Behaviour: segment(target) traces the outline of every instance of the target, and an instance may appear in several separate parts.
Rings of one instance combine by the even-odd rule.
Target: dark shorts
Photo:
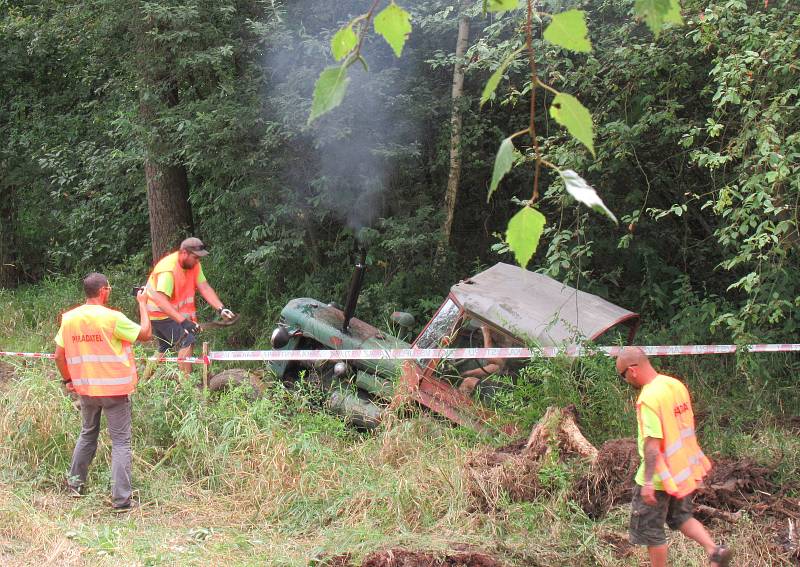
[[[631,517],[629,533],[631,543],[636,545],[657,546],[666,544],[666,535],[664,529],[664,524],[668,525],[670,529],[677,530],[688,520],[692,518],[692,511],[693,507],[691,495],[680,499],[673,497],[663,491],[655,491],[657,502],[655,506],[646,505],[641,497],[641,486],[635,483],[631,508]]]
[[[178,323],[171,319],[163,320],[151,320],[152,329],[157,341],[159,352],[165,352],[168,350],[172,350],[176,352],[183,348],[195,344],[196,338],[194,334],[188,333]]]

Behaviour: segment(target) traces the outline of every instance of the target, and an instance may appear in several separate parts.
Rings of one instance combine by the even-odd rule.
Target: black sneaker
[[[129,512],[138,508],[140,503],[136,500],[131,499],[126,503],[122,505],[118,506],[112,506],[112,513],[124,513]]]

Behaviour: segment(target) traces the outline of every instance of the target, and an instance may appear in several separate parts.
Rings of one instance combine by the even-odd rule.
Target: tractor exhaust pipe
[[[366,248],[362,246],[357,249],[359,256],[354,268],[345,301],[344,313],[344,317],[342,329],[342,333],[348,333],[349,324],[354,314],[358,299],[361,291],[366,270]]]

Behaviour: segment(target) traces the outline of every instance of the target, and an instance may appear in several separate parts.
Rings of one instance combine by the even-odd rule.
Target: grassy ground
[[[109,513],[109,444],[104,432],[84,498],[72,499],[59,489],[80,425],[78,415],[60,391],[52,362],[4,359],[0,364],[13,370],[13,380],[0,382],[0,565],[311,565],[322,556],[351,552],[356,559],[373,550],[397,546],[443,552],[466,545],[482,549],[508,565],[640,565],[645,557],[643,550],[624,546],[628,509],[621,505],[600,521],[592,521],[566,496],[576,471],[558,464],[545,468],[540,479],[550,490],[533,502],[505,502],[493,513],[478,512],[465,487],[464,461],[487,443],[471,433],[423,414],[390,421],[375,433],[357,433],[335,418],[309,408],[309,394],[273,386],[255,403],[238,391],[210,400],[166,366],[141,385],[134,397],[134,484],[143,507],[123,518]],[[798,361],[780,357],[769,361],[720,357],[710,361],[691,359],[658,362],[689,378],[701,423],[701,442],[710,454],[742,455],[777,467],[776,480],[796,478],[800,465],[800,441],[783,427],[786,416],[797,415],[797,392],[791,389]],[[585,434],[594,443],[634,433],[631,393],[616,377],[610,360],[592,359],[577,364],[564,360],[538,362],[529,366],[517,391],[501,408],[524,429],[536,421],[548,405],[577,404]],[[49,351],[56,324],[55,312],[78,300],[79,294],[55,282],[12,294],[0,290],[0,348]],[[732,543],[742,565],[777,565],[781,558],[766,551],[776,536],[747,515],[736,526],[712,524],[714,534]],[[672,538],[673,565],[706,565],[702,551],[679,535]]]

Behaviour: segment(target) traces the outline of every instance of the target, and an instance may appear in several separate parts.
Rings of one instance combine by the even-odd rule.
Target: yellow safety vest
[[[83,305],[64,313],[62,320],[62,337],[66,359],[73,385],[77,394],[94,397],[127,395],[133,391],[138,379],[130,342],[117,339],[113,335],[118,315],[111,309],[98,305]]]
[[[673,377],[658,375],[639,396],[636,406],[640,429],[642,429],[641,406],[646,405],[658,415],[661,423],[663,435],[655,472],[661,480],[665,491],[676,498],[683,498],[693,492],[711,468],[711,463],[700,448],[696,438],[693,412],[689,392],[683,383]]]
[[[158,275],[167,272],[171,272],[173,276],[173,292],[170,298],[171,305],[180,313],[188,316],[191,320],[196,321],[195,295],[197,279],[201,268],[199,262],[191,269],[187,270],[182,268],[178,261],[179,252],[175,252],[164,257],[157,263],[148,279],[146,286],[149,298],[156,292]],[[148,299],[147,310],[151,319],[159,319],[168,318],[167,314],[162,312],[153,299]]]

